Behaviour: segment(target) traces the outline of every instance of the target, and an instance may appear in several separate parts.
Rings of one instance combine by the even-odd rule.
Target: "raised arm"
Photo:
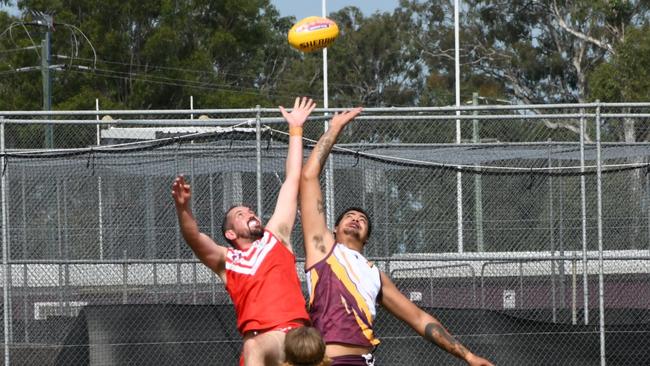
[[[439,347],[449,353],[465,361],[468,365],[475,366],[494,366],[491,362],[476,355],[471,352],[452,336],[448,332],[438,320],[418,307],[404,296],[397,288],[389,277],[385,273],[381,272],[382,291],[381,304],[390,312],[395,316],[406,323],[420,335],[427,340],[434,343]]]
[[[314,148],[302,170],[302,176],[300,182],[300,196],[301,218],[303,229],[306,258],[305,267],[309,268],[323,258],[329,251],[335,242],[334,237],[327,227],[323,198],[321,190],[319,177],[331,150],[338,136],[347,123],[353,119],[361,112],[363,108],[357,108],[335,115],[332,119],[328,129],[321,137]]]
[[[174,200],[178,219],[181,232],[185,240],[200,261],[220,276],[225,284],[225,265],[227,250],[225,247],[217,245],[210,237],[200,232],[197,223],[192,214],[189,205],[191,197],[191,191],[190,186],[185,180],[183,176],[178,176],[174,181],[172,185],[172,196]]]
[[[289,114],[283,107],[279,107],[282,114],[289,126],[289,144],[286,162],[285,176],[285,180],[281,187],[273,214],[266,226],[272,232],[282,240],[287,246],[292,251],[290,238],[296,215],[297,209],[298,193],[303,157],[302,128],[305,121],[316,106],[313,100],[309,98],[303,97],[302,99],[296,98],[293,109]]]

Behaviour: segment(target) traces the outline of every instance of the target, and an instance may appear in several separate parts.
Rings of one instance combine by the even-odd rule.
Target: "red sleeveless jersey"
[[[309,321],[299,279],[296,270],[296,262],[294,254],[289,251],[280,240],[270,232],[265,230],[262,238],[254,242],[250,248],[244,252],[233,248],[228,249],[226,264],[226,288],[234,304],[237,317],[237,328],[242,334],[248,331],[269,329],[292,320],[302,320]]]

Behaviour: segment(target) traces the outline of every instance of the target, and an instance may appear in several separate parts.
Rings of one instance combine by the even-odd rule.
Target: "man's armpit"
[[[278,230],[277,235],[286,243],[284,244],[288,244],[288,241],[291,235],[291,227],[285,224],[284,225],[280,225],[277,230]]]
[[[324,244],[323,236],[321,235],[316,235],[312,237],[312,243],[313,248],[319,251],[324,254],[326,253],[326,248]]]

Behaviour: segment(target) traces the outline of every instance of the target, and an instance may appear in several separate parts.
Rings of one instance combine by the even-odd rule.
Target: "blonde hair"
[[[325,344],[319,331],[312,327],[305,326],[290,330],[286,335],[285,340],[285,357],[286,361],[282,366],[327,366],[331,365],[331,360],[325,354]]]

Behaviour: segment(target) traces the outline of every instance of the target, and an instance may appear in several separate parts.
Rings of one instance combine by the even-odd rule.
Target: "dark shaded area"
[[[229,305],[168,305],[113,305],[85,307],[78,316],[67,322],[57,322],[68,329],[60,344],[12,348],[12,365],[128,365],[237,365],[241,344],[240,337],[236,330],[234,309]],[[426,308],[428,312],[437,317],[469,349],[491,360],[497,365],[594,365],[600,363],[599,329],[596,312],[594,320],[590,325],[579,324],[583,320],[578,316],[578,324],[572,326],[569,312],[561,311],[556,314],[556,323],[547,321],[551,313],[547,310],[521,311],[493,311],[473,309],[454,309]],[[378,365],[465,365],[416,335],[414,331],[380,308],[376,322],[376,332],[382,341],[376,351]],[[646,365],[650,355],[650,311],[638,309],[608,309],[607,314],[612,323],[607,325],[606,341],[607,365]]]
[[[594,321],[588,325],[580,324],[582,318],[578,317],[578,325],[572,325],[569,312],[558,312],[557,323],[540,320],[550,318],[550,311],[545,310],[521,311],[497,311],[465,309],[429,309],[427,311],[437,317],[467,348],[499,365],[565,365],[588,366],[600,364],[600,342],[597,312],[592,312]],[[384,365],[415,365],[424,364],[447,365],[466,365],[418,336],[409,328],[386,312],[379,312],[376,330],[383,342],[376,351],[377,359]],[[650,311],[639,309],[607,309],[608,318],[630,322],[606,325],[606,345],[607,365],[647,365],[650,358]]]
[[[233,306],[187,305],[167,305],[122,305],[88,306],[82,310],[70,330],[53,365],[61,366],[68,365],[232,365],[237,364],[240,351],[240,338],[235,326],[235,316]]]

